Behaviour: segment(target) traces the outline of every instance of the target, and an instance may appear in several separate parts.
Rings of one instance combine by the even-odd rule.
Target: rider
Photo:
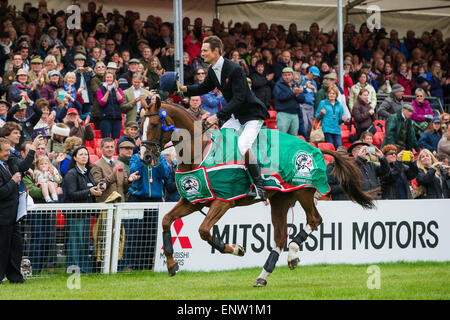
[[[255,199],[260,199],[268,204],[260,168],[252,151],[251,147],[256,138],[265,119],[270,118],[265,105],[255,95],[249,88],[246,76],[242,67],[235,63],[227,59],[222,57],[223,51],[223,42],[216,36],[209,36],[204,39],[201,50],[201,55],[205,62],[211,65],[208,71],[206,79],[201,83],[187,86],[179,85],[180,90],[186,93],[187,96],[200,96],[218,88],[222,93],[227,102],[226,106],[214,115],[207,118],[207,122],[211,124],[216,123],[218,119],[225,121],[222,128],[230,128],[236,130],[243,129],[242,133],[238,139],[238,147],[241,154],[244,158],[248,169],[256,188],[255,193]]]

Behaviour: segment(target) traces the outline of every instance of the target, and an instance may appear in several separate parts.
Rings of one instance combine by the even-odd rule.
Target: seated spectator
[[[445,112],[440,115],[442,129],[445,131],[449,125],[450,123],[450,114]]]
[[[315,118],[322,121],[321,125],[325,137],[325,141],[333,144],[336,149],[342,145],[340,124],[344,122],[344,112],[342,107],[337,98],[339,91],[337,87],[330,87],[328,90],[328,98],[321,101],[315,113]]]
[[[40,96],[48,101],[51,109],[57,108],[58,104],[58,100],[62,101],[61,96],[63,95],[59,95],[58,91],[63,91],[64,89],[61,83],[60,82],[60,76],[61,76],[60,72],[56,70],[53,70],[48,73],[49,78],[49,82],[43,86],[41,90],[40,91]]]
[[[392,86],[392,90],[388,97],[384,100],[378,108],[377,112],[377,116],[379,120],[386,120],[390,116],[394,114],[402,108],[403,101],[404,89],[400,84],[395,84]]]
[[[202,103],[200,96],[191,96],[189,99],[189,107],[187,110],[191,115],[197,119],[202,119],[202,120],[206,119],[210,116],[209,112],[208,112],[201,108],[201,101]]]
[[[373,133],[369,132],[370,131],[366,131],[361,134],[360,140],[365,143],[368,144],[369,147],[375,147],[373,143]],[[366,149],[367,158],[366,156],[367,161],[375,163],[375,164],[379,164],[379,157],[377,156],[375,151],[371,151],[368,149]]]
[[[450,125],[448,125],[445,132],[442,137],[438,143],[437,152],[439,153],[443,153],[450,157]]]
[[[125,125],[124,132],[124,134],[117,142],[116,150],[119,155],[120,148],[119,146],[122,142],[127,141],[133,144],[133,153],[137,153],[138,152],[141,145],[141,140],[139,136],[139,124],[136,122],[129,122],[129,123]]]
[[[142,87],[142,75],[138,73],[134,73],[132,77],[132,86],[127,89],[123,91],[123,95],[124,99],[120,106],[122,111],[122,113],[126,114],[126,120],[125,125],[131,122],[135,122],[138,120],[136,115],[140,114],[141,106],[141,101],[150,95],[150,91],[147,90]]]
[[[368,131],[375,134],[377,131],[374,125],[375,117],[375,111],[371,106],[369,102],[369,91],[366,89],[361,89],[358,95],[358,98],[353,108],[352,112],[352,116],[353,116],[356,129],[356,140],[359,140],[362,133]]]
[[[37,134],[41,134],[45,138],[49,138],[51,134],[51,129],[55,121],[56,111],[50,111],[50,107],[48,102],[45,98],[40,98],[35,101],[37,106],[42,112],[40,120],[36,124],[33,129],[33,133],[32,137],[34,138]]]
[[[273,95],[275,102],[275,109],[277,112],[277,127],[279,131],[297,136],[300,127],[299,118],[300,111],[299,103],[304,103],[305,99],[302,91],[304,90],[293,83],[293,72],[292,68],[284,68],[280,78],[275,85]]]
[[[122,118],[120,106],[124,99],[122,89],[118,87],[118,83],[115,79],[114,73],[107,71],[105,74],[105,81],[97,91],[97,97],[101,111],[101,121],[100,125],[101,135],[102,138],[111,137],[114,139],[118,139],[120,135],[122,123]]]
[[[0,129],[7,121],[7,114],[10,107],[11,109],[11,105],[8,101],[4,100],[0,100]]]
[[[417,162],[418,169],[418,174],[416,180],[418,185],[417,198],[422,199],[432,199],[447,198],[448,194],[450,175],[450,167],[444,167],[441,162],[439,162],[429,150],[423,149],[419,154]]]
[[[403,104],[402,109],[395,114],[390,116],[386,121],[385,137],[383,140],[381,148],[385,146],[385,145],[392,144],[400,146],[406,150],[410,150],[414,149],[419,152],[419,148],[414,129],[412,123],[411,116],[414,111],[413,107],[408,104]]]
[[[374,199],[381,199],[381,186],[378,180],[384,177],[389,173],[390,168],[388,163],[383,153],[379,149],[375,147],[375,151],[380,160],[380,165],[374,164],[376,163],[368,162],[366,158],[367,154],[366,149],[369,146],[365,143],[361,142],[355,142],[348,149],[349,153],[353,156],[355,163],[358,167],[360,171],[362,185],[362,189],[371,195]]]
[[[42,156],[34,161],[34,181],[35,185],[41,189],[44,199],[47,203],[58,202],[58,198],[57,189],[62,182],[62,178],[58,171],[51,163],[48,157]]]
[[[51,136],[47,144],[47,152],[50,153],[55,152],[55,154],[64,153],[64,141],[70,134],[70,129],[66,124],[62,123],[58,123],[54,125],[53,124],[51,131]]]
[[[434,117],[430,123],[429,124],[427,129],[420,137],[419,142],[418,140],[419,146],[420,148],[424,148],[429,150],[430,151],[434,154],[438,153],[437,152],[438,144],[441,139],[443,135],[443,131],[441,127],[441,122],[439,117]]]
[[[95,197],[103,195],[99,184],[95,186],[94,180],[90,172],[89,159],[89,154],[87,148],[82,146],[74,150],[73,157],[69,166],[69,169],[64,178],[64,183],[66,187],[66,192],[65,203],[95,203]],[[91,213],[70,213],[65,215],[65,228],[67,233],[66,254],[66,268],[74,265],[78,266],[83,273],[92,273],[92,261],[90,253],[90,235]]]
[[[383,153],[389,164],[390,168],[389,174],[381,178],[382,195],[382,199],[412,199],[412,195],[409,187],[411,180],[415,179],[418,173],[418,169],[416,163],[413,158],[411,161],[403,161],[403,150],[399,154],[397,147],[393,145],[386,145],[382,150]]]
[[[429,123],[434,116],[434,113],[429,103],[425,98],[425,93],[423,89],[418,88],[415,93],[417,98],[412,102],[412,106],[414,110],[413,114],[411,116],[413,123],[413,127],[418,138],[427,128]]]
[[[249,76],[252,81],[252,89],[257,97],[266,105],[268,110],[270,106],[270,101],[272,97],[272,89],[274,85],[273,79],[274,75],[272,74],[266,74],[264,70],[264,62],[261,60],[256,63],[255,70],[256,71]]]
[[[368,90],[369,94],[369,102],[372,108],[375,110],[377,102],[376,93],[376,92],[372,85],[370,85],[367,81],[367,74],[363,72],[361,72],[358,78],[358,83],[355,84],[351,89],[349,94],[348,103],[348,107],[351,113],[353,108],[353,107],[357,100],[359,92],[363,89],[364,89]]]

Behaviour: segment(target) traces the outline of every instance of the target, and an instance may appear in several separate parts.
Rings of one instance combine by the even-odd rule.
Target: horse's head
[[[142,105],[145,111],[141,126],[142,126],[142,137],[140,159],[145,165],[150,166],[148,165],[154,166],[158,165],[161,152],[165,144],[170,141],[171,134],[174,127],[170,125],[171,119],[166,110],[161,108],[161,101],[159,97],[156,97],[156,101],[149,105],[143,100]]]

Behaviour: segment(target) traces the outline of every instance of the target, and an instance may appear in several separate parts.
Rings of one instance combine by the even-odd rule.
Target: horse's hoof
[[[300,260],[298,257],[290,261],[288,261],[288,265],[290,269],[290,270],[294,270],[296,268],[300,261]]]
[[[243,247],[239,245],[235,244],[233,244],[232,246],[233,250],[234,248],[233,255],[239,256],[243,256],[245,255],[245,251]]]
[[[172,267],[168,268],[168,273],[171,278],[173,276],[176,275],[177,271],[179,270],[179,266],[178,263],[175,263]]]
[[[257,278],[253,285],[253,287],[265,287],[267,285],[267,281],[266,280],[261,278]]]

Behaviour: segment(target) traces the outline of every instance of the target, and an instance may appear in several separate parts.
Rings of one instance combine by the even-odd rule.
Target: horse
[[[179,173],[193,170],[199,166],[206,154],[206,147],[212,137],[204,127],[204,123],[190,114],[185,108],[179,105],[170,103],[162,103],[158,97],[152,104],[142,103],[145,113],[141,124],[143,132],[140,159],[147,165],[158,165],[161,152],[171,140],[178,155],[182,156],[182,153],[191,151],[188,161],[179,163],[178,168]],[[275,247],[270,253],[263,267],[261,273],[253,283],[254,287],[263,287],[267,285],[267,278],[273,271],[287,239],[287,212],[298,200],[306,214],[306,226],[292,240],[289,244],[288,265],[291,270],[295,269],[300,260],[298,256],[299,247],[306,239],[314,231],[321,225],[322,219],[316,207],[316,189],[311,187],[305,187],[289,192],[282,192],[274,190],[267,190],[267,196],[270,202],[272,223],[274,228],[274,237]],[[244,256],[245,252],[241,245],[224,243],[219,237],[211,235],[211,229],[231,207],[248,206],[258,202],[249,196],[232,201],[222,201],[215,199],[207,203],[198,203],[194,204],[182,197],[163,218],[162,223],[163,248],[167,264],[168,276],[174,276],[180,268],[173,256],[172,238],[170,229],[173,222],[178,219],[197,211],[203,212],[203,207],[209,207],[204,219],[198,230],[200,238],[223,254],[230,254],[238,256]],[[332,156],[335,160],[333,174],[339,179],[342,188],[349,199],[366,209],[375,207],[373,198],[362,190],[359,170],[350,158],[330,150],[320,149],[321,153]],[[183,129],[188,131],[191,139],[181,139],[172,134],[174,129]],[[197,152],[194,150],[197,143]]]

